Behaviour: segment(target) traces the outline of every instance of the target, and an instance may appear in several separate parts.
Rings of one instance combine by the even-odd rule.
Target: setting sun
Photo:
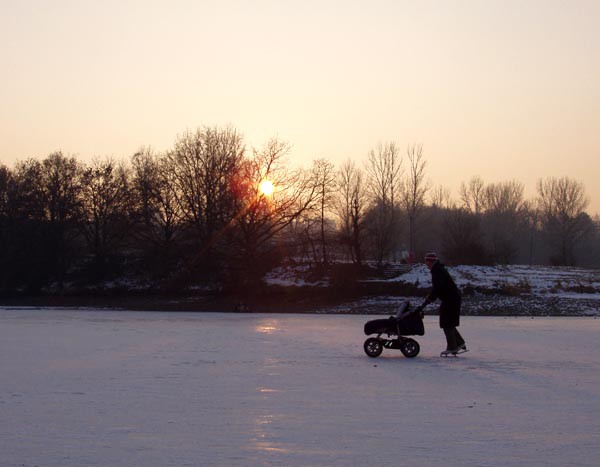
[[[274,186],[272,182],[268,180],[263,180],[259,185],[259,189],[260,193],[266,196],[271,196],[274,191]]]

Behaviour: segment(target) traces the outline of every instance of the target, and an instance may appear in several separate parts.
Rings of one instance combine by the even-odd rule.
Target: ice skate
[[[452,349],[447,349],[444,351],[440,352],[440,357],[446,357],[453,356],[455,357],[460,354],[467,352],[469,350],[466,348],[466,344],[464,344]]]

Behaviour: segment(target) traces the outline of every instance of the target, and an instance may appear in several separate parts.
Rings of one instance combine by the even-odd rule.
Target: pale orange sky
[[[600,1],[481,1],[166,1],[0,0],[0,162],[8,165],[31,156],[44,157],[58,149],[87,161],[94,156],[128,157],[142,144],[160,151],[171,147],[178,133],[204,125],[232,125],[243,133],[248,144],[258,146],[274,135],[293,144],[292,161],[307,166],[313,158],[326,157],[338,164],[349,157],[361,162],[378,142],[423,143],[431,182],[449,187],[456,198],[459,184],[477,174],[487,182],[517,179],[525,183],[528,197],[535,195],[535,183],[540,177],[568,175],[585,183],[592,214],[600,212]]]

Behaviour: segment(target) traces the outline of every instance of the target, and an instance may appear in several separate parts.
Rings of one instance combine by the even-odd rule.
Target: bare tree
[[[12,266],[13,247],[11,227],[12,221],[12,193],[14,185],[14,177],[12,171],[4,165],[0,165],[0,244],[3,246],[0,249],[0,290],[7,290],[13,285],[9,283],[14,279],[14,273]]]
[[[393,142],[389,142],[384,145],[380,143],[377,148],[370,151],[368,157],[368,162],[366,167],[368,178],[368,184],[372,196],[376,201],[389,206],[393,206],[398,200],[399,193],[401,188],[402,166],[402,161],[398,146]]]
[[[321,249],[321,260],[326,266],[328,263],[328,253],[326,233],[326,229],[327,219],[326,214],[331,210],[336,181],[335,174],[335,166],[330,162],[324,159],[318,159],[313,162],[312,175],[314,178],[314,185],[317,187],[316,192],[316,207],[318,211],[318,219]]]
[[[239,171],[244,157],[245,149],[241,134],[231,127],[221,128],[202,127],[193,132],[187,132],[177,138],[174,149],[166,153],[164,166],[170,169],[168,180],[172,187],[170,194],[176,195],[178,212],[180,212],[188,250],[180,276],[188,278],[200,275],[205,279],[218,279],[221,264],[227,254],[223,240],[223,230],[235,214],[236,206],[234,179]]]
[[[521,221],[523,220],[522,211],[525,205],[523,183],[513,180],[511,181],[487,184],[484,190],[484,206],[485,210],[484,221],[484,231],[489,243],[491,256],[494,261],[505,264],[513,262],[517,256],[519,251],[518,245],[521,228]]]
[[[132,181],[132,190],[135,201],[136,213],[140,226],[138,230],[141,240],[158,246],[167,247],[172,241],[178,230],[180,215],[179,207],[177,201],[176,185],[172,179],[172,171],[167,158],[159,155],[155,155],[150,148],[142,148],[133,155],[131,160],[133,176]]]
[[[318,220],[314,212],[318,209],[316,202],[315,205],[310,207],[303,212],[282,231],[282,235],[289,239],[286,242],[286,250],[292,253],[291,258],[298,258],[309,263],[318,263],[321,259],[315,242]],[[293,246],[294,247],[290,248],[290,239]]]
[[[261,266],[276,246],[273,242],[281,232],[289,226],[311,207],[318,198],[318,187],[310,173],[306,173],[300,170],[289,170],[287,162],[287,157],[291,147],[287,143],[272,139],[260,150],[254,150],[252,158],[245,160],[241,165],[236,178],[236,213],[232,218],[226,232],[232,243],[232,251],[236,259],[241,262],[242,271],[246,278],[257,278],[261,276],[260,271]],[[261,181],[270,181],[274,189],[272,194],[261,192]]]
[[[154,193],[158,177],[158,171],[156,159],[151,148],[147,148],[141,147],[131,158],[132,175],[131,184],[131,190],[133,198],[136,217],[140,218],[145,228],[141,235],[145,238],[152,239],[151,234],[146,235],[146,231],[151,231],[154,218]]]
[[[341,167],[338,172],[338,193],[337,200],[335,205],[338,218],[340,222],[340,230],[342,242],[348,246],[352,261],[360,265],[363,260],[363,241],[364,219],[367,203],[367,194],[362,171],[357,167],[352,160],[348,159]]]
[[[5,165],[0,165],[0,220],[2,220],[8,215],[9,209],[9,201],[10,197],[9,195],[10,187],[13,176],[11,171]]]
[[[557,264],[570,265],[575,265],[574,249],[589,231],[589,217],[584,212],[588,204],[584,186],[582,183],[567,177],[556,178],[552,177],[544,179],[540,179],[537,186],[539,207],[541,216],[543,229],[549,242],[557,252],[551,261]]]
[[[43,187],[43,171],[41,162],[34,159],[16,162],[14,170],[6,179],[4,229],[1,248],[7,273],[3,273],[3,282],[5,287],[26,287],[30,291],[37,292],[48,279],[51,261],[50,255],[54,252],[50,248],[45,222],[45,195]]]
[[[452,202],[450,189],[441,185],[439,185],[434,188],[431,191],[430,199],[432,207],[440,209],[446,209],[452,207]]]
[[[401,188],[402,168],[402,161],[398,147],[393,141],[384,145],[379,144],[376,149],[370,151],[366,168],[369,189],[371,194],[371,203],[370,216],[373,220],[370,222],[371,236],[374,244],[376,260],[380,263],[391,254],[396,254],[399,232],[399,218],[396,214],[396,206],[399,201]]]
[[[487,185],[484,190],[483,205],[487,212],[502,213],[516,213],[523,207],[524,199],[524,187],[522,183],[513,179],[513,181],[493,183]]]
[[[178,202],[178,195],[174,181],[173,172],[169,159],[162,154],[157,160],[157,184],[154,192],[155,212],[155,216],[162,232],[162,238],[166,244],[170,243],[176,236],[180,229],[180,221],[182,217],[180,206]]]
[[[13,210],[14,215],[21,219],[38,220],[42,220],[46,218],[45,200],[45,195],[43,187],[43,169],[40,161],[32,158],[22,161],[18,161],[15,166],[14,177],[14,184],[12,205],[14,205]]]
[[[45,193],[46,203],[45,209],[47,220],[53,223],[62,223],[74,218],[78,210],[78,199],[81,186],[80,179],[81,171],[81,167],[77,160],[73,157],[66,157],[60,151],[52,154],[42,161],[43,173],[43,189]]]
[[[480,214],[483,209],[484,202],[485,188],[484,180],[477,176],[472,178],[471,178],[468,184],[461,182],[460,192],[460,196],[463,207],[476,214]]]
[[[49,249],[52,256],[53,271],[57,278],[59,286],[62,290],[65,275],[74,255],[74,241],[77,235],[77,227],[79,222],[82,167],[74,157],[66,157],[60,151],[50,155],[42,161],[42,188],[44,195],[44,208],[47,222]]]
[[[125,167],[109,158],[104,159],[95,159],[90,166],[84,168],[82,175],[81,203],[83,220],[81,226],[90,250],[99,264],[104,264],[109,254],[113,254],[127,234],[130,219],[129,215],[128,176]]]
[[[409,225],[409,251],[414,254],[415,242],[415,232],[417,223],[420,215],[425,205],[425,197],[430,187],[429,183],[425,179],[426,160],[424,158],[422,145],[414,145],[407,147],[407,156],[409,164],[407,178],[404,187],[402,201],[403,206],[407,214]]]
[[[449,209],[444,217],[443,223],[444,233],[442,237],[442,246],[446,260],[451,263],[456,264],[485,264],[486,260],[485,251],[482,241],[481,230],[481,217],[465,208]]]
[[[232,177],[236,174],[243,159],[244,149],[241,135],[234,129],[228,127],[224,129],[204,127],[193,132],[187,132],[177,138],[174,150],[167,152],[167,157],[181,210],[185,220],[194,227],[199,243],[212,242],[211,237],[227,223],[233,214],[235,201],[232,195],[231,186]]]
[[[522,210],[522,215],[527,236],[528,249],[527,260],[529,265],[533,265],[536,252],[536,243],[540,227],[540,214],[534,202],[530,201],[525,201]]]

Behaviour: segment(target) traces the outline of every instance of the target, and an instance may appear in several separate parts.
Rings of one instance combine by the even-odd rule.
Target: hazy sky
[[[580,1],[474,1],[252,1],[0,0],[0,162],[11,166],[17,158],[43,157],[58,149],[87,161],[94,156],[128,157],[142,144],[160,151],[171,147],[178,133],[204,125],[232,125],[243,133],[249,145],[259,146],[274,135],[293,144],[292,160],[307,166],[313,158],[326,157],[338,164],[350,157],[360,162],[378,142],[397,141],[402,147],[422,142],[432,183],[449,187],[456,198],[459,184],[477,174],[487,181],[522,180],[530,197],[539,177],[567,175],[584,182],[591,201],[589,212],[600,213],[600,0]]]

